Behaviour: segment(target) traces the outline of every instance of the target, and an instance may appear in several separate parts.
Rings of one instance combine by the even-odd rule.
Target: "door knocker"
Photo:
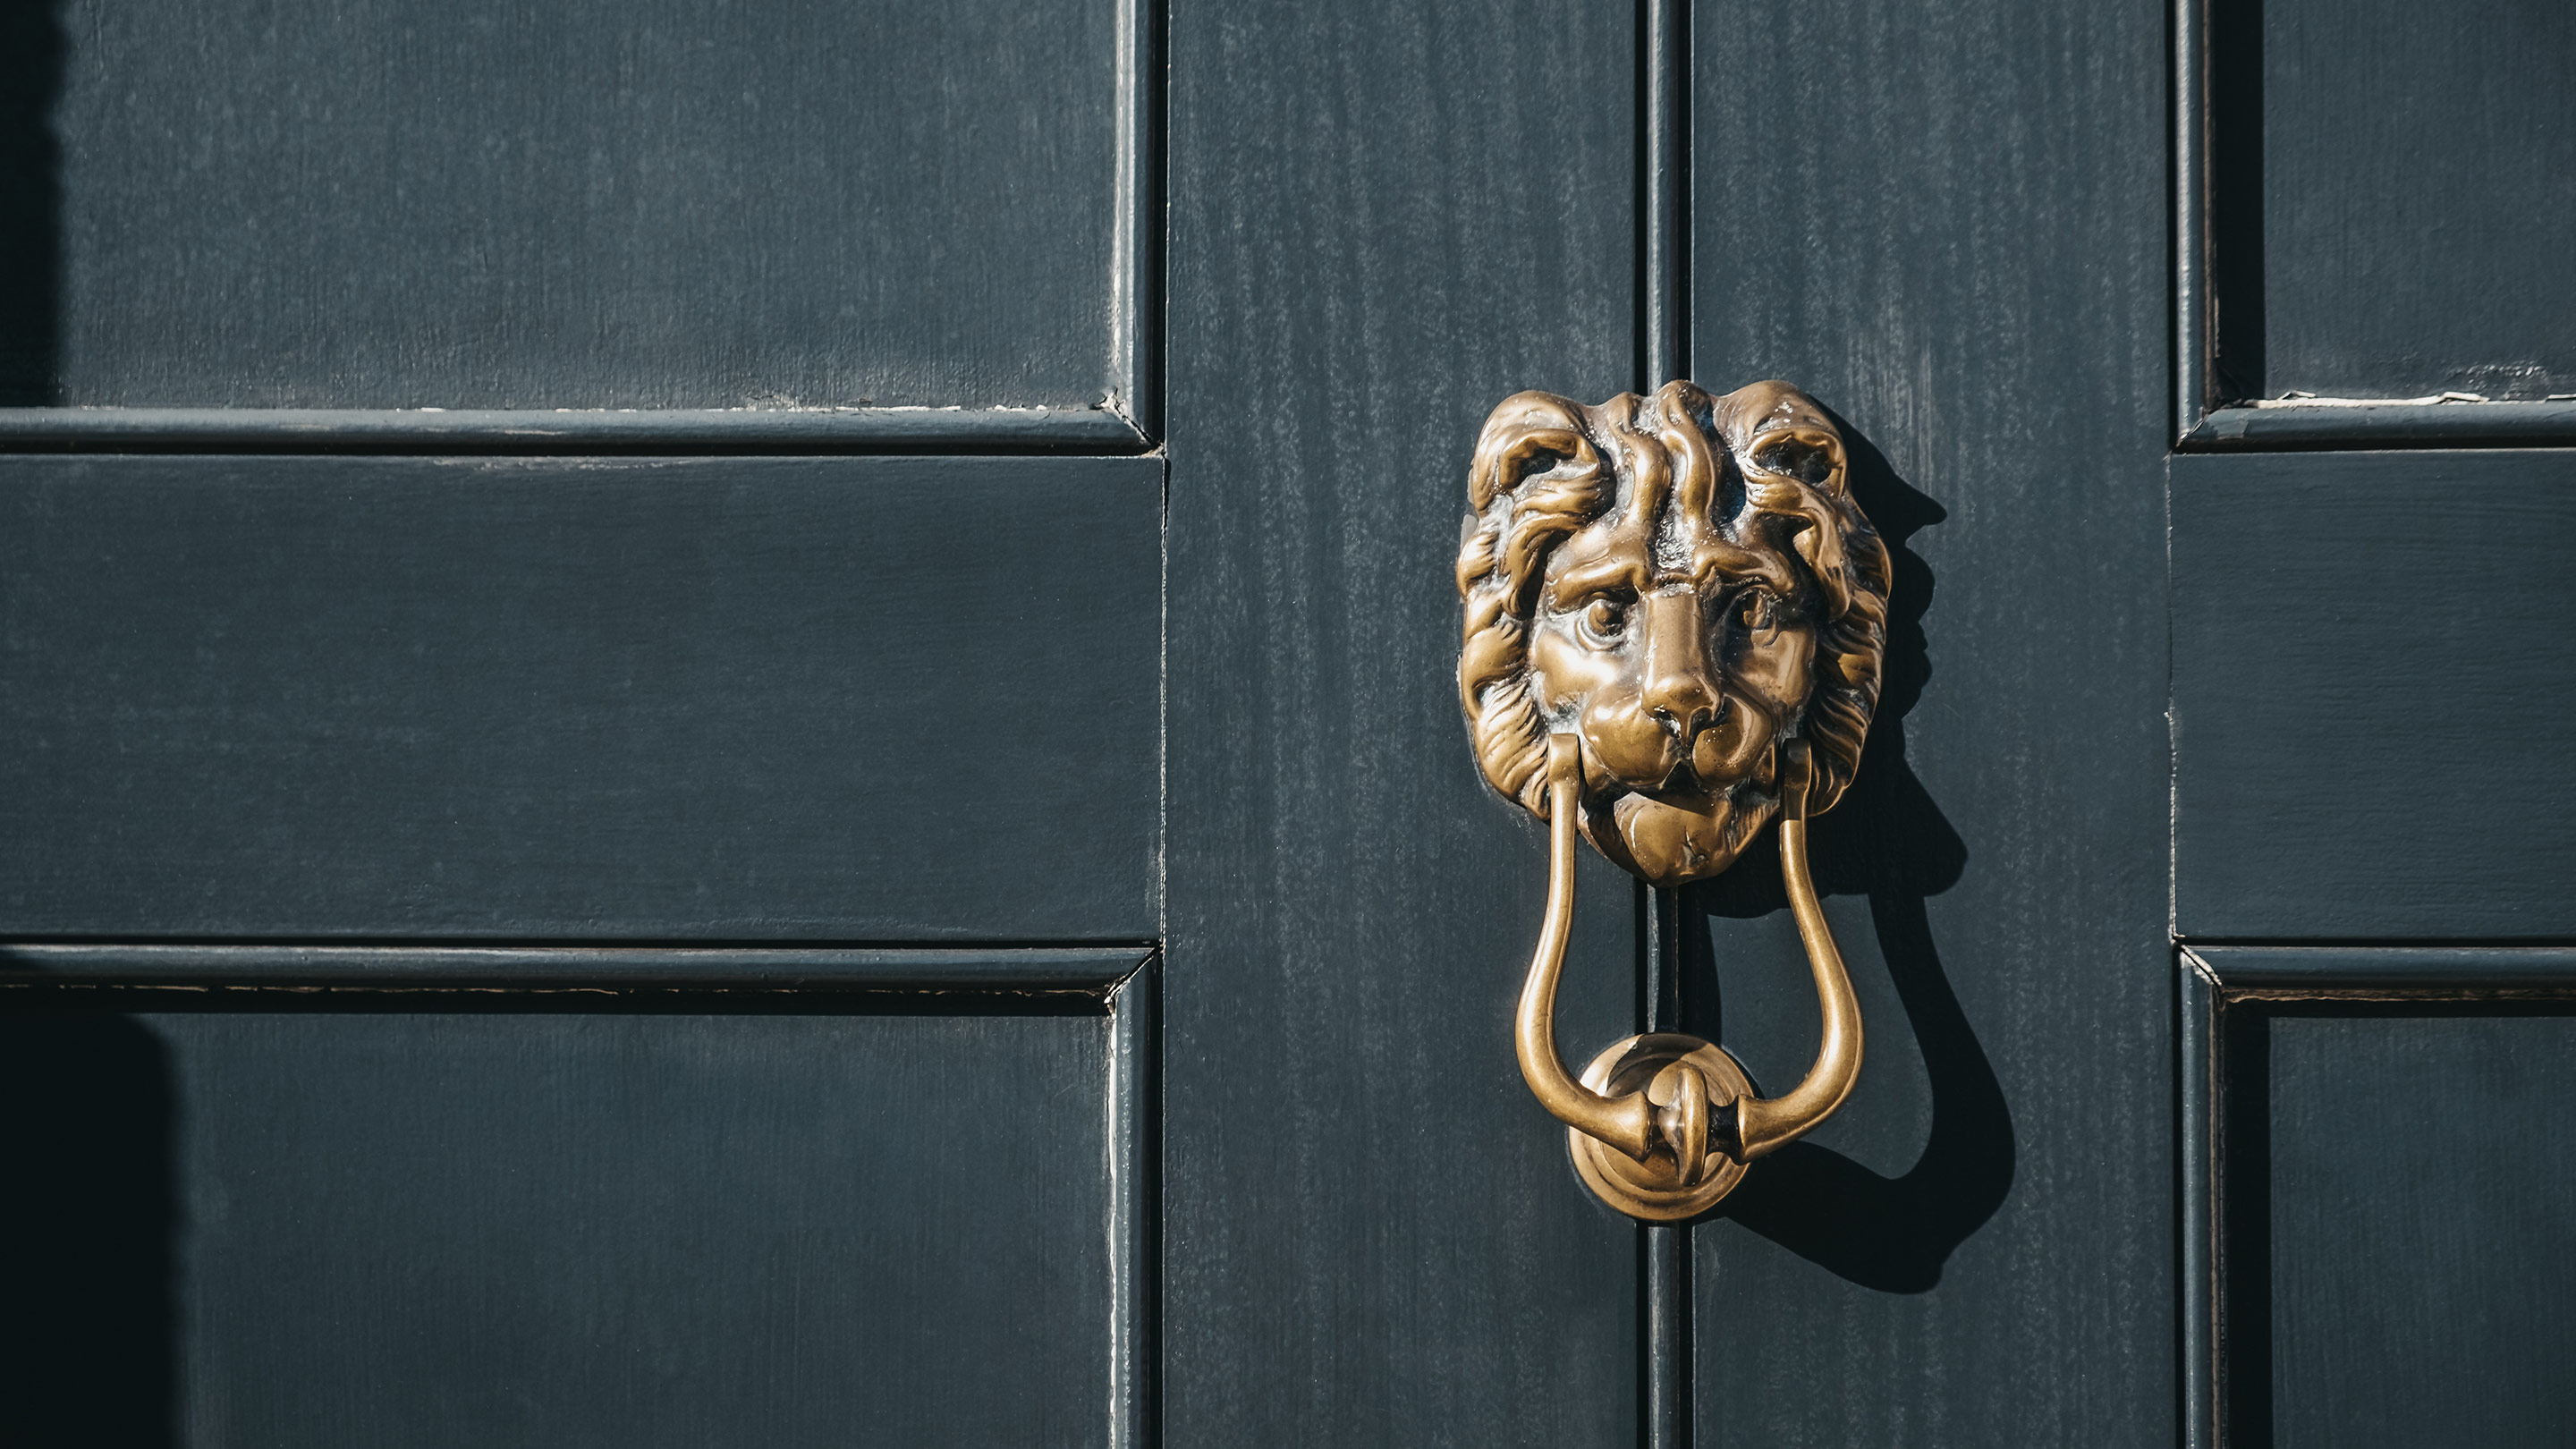
[[[1596,408],[1537,391],[1508,398],[1487,419],[1474,456],[1457,577],[1467,607],[1458,682],[1474,750],[1488,783],[1548,823],[1550,864],[1544,924],[1518,1007],[1515,1047],[1525,1080],[1546,1110],[1565,1124],[1577,1172],[1606,1203],[1637,1219],[1674,1222],[1708,1210],[1741,1179],[1750,1161],[1814,1129],[1849,1095],[1863,1055],[1858,1003],[1807,874],[1806,821],[1834,805],[1853,779],[1879,687],[1891,569],[1883,544],[1847,490],[1847,451],[1838,429],[1811,398],[1782,382],[1760,382],[1716,399],[1685,381],[1645,398],[1624,394]],[[1722,872],[1776,815],[1783,877],[1819,997],[1823,1040],[1806,1078],[1782,1097],[1755,1097],[1739,1064],[1719,1046],[1674,1032],[1631,1037],[1607,1048],[1576,1081],[1557,1054],[1553,1011],[1574,902],[1575,834],[1650,884],[1672,887]]]

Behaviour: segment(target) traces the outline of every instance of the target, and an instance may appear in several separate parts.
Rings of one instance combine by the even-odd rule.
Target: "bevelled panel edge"
[[[2576,400],[2513,402],[2432,402],[2412,401],[2275,402],[2213,409],[2180,439],[2182,451],[2209,452],[2285,449],[2498,446],[2576,444]]]
[[[1105,992],[1127,979],[1152,956],[1152,947],[900,948],[544,946],[421,946],[0,942],[0,982],[501,986],[546,984],[606,987],[818,988]]]
[[[1107,407],[1026,408],[893,407],[816,410],[750,409],[591,410],[144,408],[0,408],[0,449],[31,450],[292,452],[325,451],[532,453],[678,449],[855,452],[913,450],[1139,453],[1150,445],[1133,420]]]
[[[2220,989],[2304,988],[2349,992],[2381,987],[2414,989],[2545,987],[2576,988],[2576,948],[2549,946],[2224,945],[2193,943],[2185,949],[2186,959],[2200,962]]]

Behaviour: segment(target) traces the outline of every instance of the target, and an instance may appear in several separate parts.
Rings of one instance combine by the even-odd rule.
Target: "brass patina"
[[[1523,992],[1515,1035],[1523,1075],[1546,1110],[1566,1124],[1578,1172],[1612,1206],[1642,1220],[1672,1221],[1704,1212],[1739,1181],[1749,1161],[1813,1129],[1847,1097],[1862,1058],[1858,1005],[1807,875],[1805,821],[1837,801],[1853,779],[1879,686],[1891,565],[1882,544],[1848,491],[1848,454],[1838,428],[1814,401],[1784,382],[1760,382],[1719,398],[1679,381],[1646,398],[1625,394],[1595,408],[1536,391],[1510,397],[1488,419],[1476,450],[1457,576],[1467,613],[1459,673],[1463,706],[1480,766],[1492,787],[1550,823],[1550,875],[1545,923]],[[1554,1045],[1553,1008],[1572,916],[1575,834],[1645,881],[1670,887],[1723,872],[1776,816],[1784,879],[1819,995],[1823,1042],[1807,1077],[1784,1097],[1760,1099],[1722,1047],[1670,1032],[1626,1039],[1603,1052],[1578,1083]]]

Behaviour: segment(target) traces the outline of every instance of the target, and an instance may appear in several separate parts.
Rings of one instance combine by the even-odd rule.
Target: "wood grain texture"
[[[2258,381],[2264,396],[2299,390],[2341,397],[2413,397],[2454,389],[2525,401],[2576,390],[2576,187],[2576,11],[2556,0],[2494,0],[2432,8],[2406,0],[2216,0],[2222,7],[2252,3],[2260,17],[2260,135],[2220,135],[2218,145],[2260,148],[2261,333]],[[2220,195],[2218,206],[2244,206],[2251,199]]]
[[[1639,1379],[1636,1228],[1597,1205],[1571,1174],[1562,1134],[1518,1080],[1509,1024],[1543,899],[1544,842],[1534,823],[1483,789],[1454,687],[1461,612],[1452,572],[1473,439],[1491,406],[1522,387],[1602,399],[1634,383],[1634,9],[1630,5],[1359,3],[1172,8],[1170,806],[1165,1042],[1166,1442],[1175,1445],[1635,1446]],[[1634,890],[1588,852],[1560,1031],[1575,1061],[1635,1029]]]
[[[2269,1239],[2254,1253],[2231,1241],[2232,1257],[2265,1273],[2262,1332],[2230,1335],[2268,1348],[2262,1394],[2237,1393],[2235,1449],[2357,1449],[2437,1443],[2538,1446],[2562,1443],[2576,1411],[2576,1326],[2564,1309],[2576,1289],[2576,1210],[2564,1188],[2576,1174],[2576,1138],[2563,1107],[2576,1093],[2576,1023],[2563,1004],[2540,1015],[2340,1013],[2334,1006],[2271,1011],[2251,1049],[2232,1031],[2232,1067],[2262,1075],[2248,1087],[2265,1119],[2251,1142],[2231,1140],[2226,1169],[2232,1190],[2259,1182]]]
[[[2175,458],[2172,466],[2177,929],[2187,938],[2496,938],[2576,935],[2576,906],[2563,887],[2576,846],[2576,734],[2563,689],[2576,674],[2576,599],[2564,563],[2576,540],[2576,452],[2480,451]]]
[[[1093,404],[1115,386],[1120,29],[1114,0],[764,6],[639,3],[527,6],[504,0],[280,0],[248,13],[196,4],[72,2],[62,8],[59,65],[27,82],[56,88],[59,330],[50,338],[52,385],[18,403],[251,407],[720,407],[753,404]]]
[[[1813,872],[1862,999],[1870,1056],[1853,1098],[1813,1138],[1759,1162],[1713,1220],[1695,1228],[1698,1442],[1716,1449],[1761,1445],[2172,1444],[2176,1421],[2171,962],[2166,935],[2165,543],[2161,472],[2168,412],[2165,7],[1970,0],[1911,5],[1713,0],[1695,6],[1693,375],[1712,387],[1780,376],[1832,407],[1855,440],[1854,494],[1887,538],[1896,563],[1886,687],[1853,793],[1814,828]],[[1690,894],[1683,1010],[1690,1029],[1727,1042],[1770,1092],[1794,1082],[1816,1051],[1816,1005],[1766,840],[1733,873]]]
[[[0,1139],[16,1190],[0,1206],[12,1257],[4,1377],[14,1441],[32,1444],[551,1445],[1099,1444],[1111,1419],[1106,1018],[977,1016],[314,1013],[282,1012],[0,1012],[0,1069],[11,1105]]]
[[[0,473],[0,930],[15,935],[283,937],[1145,941],[1157,931],[1160,462],[1152,459],[536,460],[16,458]]]

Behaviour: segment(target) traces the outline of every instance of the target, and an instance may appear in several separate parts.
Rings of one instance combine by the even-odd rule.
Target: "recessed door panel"
[[[2576,1216],[2562,1187],[2576,1168],[2576,1137],[2559,1106],[2576,1087],[2576,1020],[2569,952],[2555,948],[2242,948],[2194,950],[2183,961],[2187,1360],[2193,1366],[2189,1421],[2196,1441],[2265,1449],[2446,1443],[2555,1444],[2576,1405],[2563,1367],[2576,1352],[2562,1307],[2576,1286]]]
[[[124,992],[108,1011],[22,988],[0,1018],[1,1146],[14,1185],[0,1205],[12,1251],[4,1369],[12,1430],[32,1443],[337,1445],[1092,1444],[1109,1435],[1113,1352],[1110,1021],[1097,1011],[1036,1015],[881,1014],[779,998],[763,1006],[600,1009],[615,996],[218,992]]]
[[[2557,1437],[2576,1416],[2576,1330],[2564,1308],[2576,1295],[2576,1206],[2564,1188],[2576,1178],[2576,1136],[2560,1108],[2576,1095],[2576,1018],[2564,1015],[2277,1015],[2267,1024],[2268,1161],[2231,1160],[2232,1171],[2268,1175],[2272,1441],[2276,1449],[2354,1449],[2434,1443],[2539,1444]]]
[[[2550,0],[2502,0],[2442,7],[2387,0],[2221,0],[2212,7],[2210,74],[2221,83],[2213,142],[2221,183],[2213,198],[2222,294],[2221,364],[2253,395],[2404,399],[2460,390],[2500,401],[2533,401],[2576,392],[2576,284],[2564,262],[2576,246],[2576,92],[2565,81],[2576,62],[2576,13]]]
[[[30,101],[30,192],[14,196],[0,404],[131,407],[532,409],[1094,405],[1112,388],[1120,177],[1120,22],[1111,0],[1042,6],[1006,0],[916,5],[545,4],[300,0],[257,7],[82,2],[21,21],[11,81]]]

